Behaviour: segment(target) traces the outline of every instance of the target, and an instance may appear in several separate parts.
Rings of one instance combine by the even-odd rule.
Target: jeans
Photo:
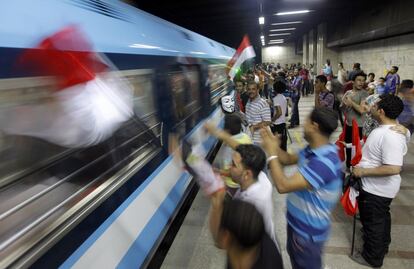
[[[309,80],[303,80],[303,85],[302,83],[301,89],[302,97],[305,96],[307,96],[308,95],[310,90],[309,89]]]
[[[290,124],[291,126],[298,125],[300,124],[299,119],[299,113],[298,106],[300,98],[301,97],[295,97],[297,98],[292,98],[293,107],[292,108],[292,113],[290,121]]]
[[[388,251],[389,244],[391,243],[391,223],[390,206],[392,199],[375,195],[362,190],[358,197],[358,204],[360,215],[360,219],[363,226],[363,238],[364,242],[362,254],[363,258],[371,265],[375,267],[379,267],[383,265],[384,257]]]
[[[290,257],[291,264],[293,269],[322,269],[322,250],[325,242],[315,242],[310,239],[306,239],[301,236],[294,231],[288,223],[287,228],[287,250]]]

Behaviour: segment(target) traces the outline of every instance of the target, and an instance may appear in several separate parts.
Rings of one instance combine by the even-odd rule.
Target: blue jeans
[[[296,98],[292,98],[292,113],[290,121],[290,125],[298,125],[300,124],[299,119],[299,111],[298,106],[300,98],[301,97],[294,97]]]
[[[288,233],[287,242],[287,250],[290,257],[291,264],[293,269],[322,269],[322,250],[325,242],[314,242],[313,240],[304,238],[293,230],[288,223],[287,228],[287,235]]]

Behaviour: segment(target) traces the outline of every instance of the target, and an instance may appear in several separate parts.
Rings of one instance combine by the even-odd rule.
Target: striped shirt
[[[331,223],[330,216],[340,196],[342,183],[341,176],[341,163],[337,153],[336,145],[328,144],[312,150],[309,146],[303,149],[299,154],[298,170],[307,181],[312,188],[290,193],[287,198],[287,219],[288,223],[298,234],[307,239],[316,242],[326,241],[328,237]]]
[[[269,104],[263,99],[259,96],[257,96],[253,101],[249,99],[249,100],[246,105],[246,117],[249,125],[255,125],[259,123],[267,121],[267,122],[271,122],[271,116]],[[251,134],[252,140],[254,144],[259,144],[261,143],[261,139],[259,129],[255,130],[253,134]]]

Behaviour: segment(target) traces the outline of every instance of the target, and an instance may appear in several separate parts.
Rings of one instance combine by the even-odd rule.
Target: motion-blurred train
[[[102,53],[119,69],[123,79],[128,80],[133,87],[135,116],[116,131],[112,137],[97,145],[85,148],[65,148],[34,137],[8,134],[0,131],[0,267],[65,268],[137,268],[147,266],[194,185],[192,178],[168,154],[168,134],[172,132],[199,140],[210,154],[218,147],[217,141],[211,137],[205,136],[202,130],[202,120],[208,118],[220,125],[222,116],[217,106],[218,99],[231,89],[226,73],[226,63],[235,52],[231,48],[118,1],[80,0],[16,0],[1,2],[0,7],[0,113],[10,107],[47,102],[50,80],[46,77],[32,77],[14,68],[16,60],[25,49],[31,48],[43,38],[69,25],[76,25],[86,34],[97,52]]]

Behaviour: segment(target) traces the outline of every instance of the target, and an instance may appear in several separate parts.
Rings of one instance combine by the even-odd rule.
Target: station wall
[[[410,34],[401,36],[373,41],[356,45],[341,48],[338,54],[338,60],[344,63],[345,68],[348,70],[352,69],[353,62],[360,62],[362,69],[366,72],[371,72],[375,73],[377,78],[386,74],[386,69],[390,69],[394,65],[398,66],[401,79],[414,79],[414,34]],[[337,70],[336,65],[334,70]]]
[[[296,54],[295,45],[294,43],[288,43],[283,45],[271,46],[262,48],[262,62],[279,63],[283,66],[286,64],[290,64],[295,63],[302,62],[302,55],[298,54]]]

